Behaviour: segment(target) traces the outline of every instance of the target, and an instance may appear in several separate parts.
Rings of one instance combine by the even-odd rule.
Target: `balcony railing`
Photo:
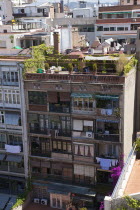
[[[8,171],[8,165],[0,165],[0,171]]]
[[[119,134],[103,134],[95,133],[94,136],[95,140],[100,140],[103,141],[101,140],[106,141],[119,142]]]
[[[89,114],[87,113],[94,114],[95,112],[95,108],[90,108],[86,107],[88,108],[81,107],[83,108],[79,107],[73,107],[72,110],[73,113],[80,114]]]
[[[28,15],[25,13],[13,13],[13,15],[15,18],[26,17]]]
[[[125,80],[125,77],[121,76],[113,75],[100,75],[96,76],[92,75],[87,75],[83,74],[79,75],[73,74],[74,75],[60,74],[55,74],[37,73],[27,73],[26,75],[26,79],[24,80],[34,80],[34,81],[38,80],[55,81],[63,81],[80,82],[85,82],[102,83],[120,84],[123,84]]]
[[[35,179],[39,179],[43,180],[41,179],[45,180],[54,181],[54,180],[59,182],[60,181],[61,182],[72,183],[72,177],[67,177],[62,175],[58,175],[50,174],[40,173],[32,172],[32,178]]]
[[[24,168],[20,168],[11,166],[9,166],[9,172],[20,173],[24,173]]]
[[[88,131],[90,132],[85,132],[73,131],[72,136],[74,138],[79,138],[83,139],[81,138],[86,139],[84,138],[94,139],[94,133],[91,131],[92,132]]]
[[[51,105],[49,106],[49,110],[50,112],[63,113],[70,113],[70,108],[68,106],[58,105],[60,104],[56,105]]]
[[[44,153],[39,150],[40,149],[35,149],[31,148],[31,155],[35,156],[46,157],[51,157],[51,152],[44,152]]]
[[[47,129],[43,128],[45,129],[42,129],[38,127],[31,128],[30,126],[30,133],[41,134],[49,135],[50,136],[51,135],[50,130],[46,128]]]

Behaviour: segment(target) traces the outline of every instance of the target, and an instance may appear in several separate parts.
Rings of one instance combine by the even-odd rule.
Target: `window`
[[[53,151],[58,152],[71,153],[72,148],[71,147],[71,143],[62,141],[53,141],[52,147]]]
[[[32,104],[45,105],[47,104],[47,93],[45,92],[29,91],[28,93],[29,99],[29,104]]]
[[[3,30],[4,33],[7,33],[7,30]]]
[[[41,9],[37,9],[37,13],[42,13],[43,10]]]
[[[128,27],[125,27],[125,31],[129,30],[128,29]]]
[[[109,28],[104,28],[104,31],[109,31]]]
[[[110,27],[110,31],[116,31],[116,28],[114,27]]]
[[[93,157],[94,155],[94,150],[92,144],[91,146],[89,145],[75,144],[74,147],[74,154],[80,156]]]
[[[4,118],[4,112],[2,111],[0,111],[0,123],[4,123],[5,119]]]
[[[3,84],[7,83],[5,84],[10,85],[12,83],[18,82],[18,72],[4,71],[2,71],[3,77]]]
[[[0,148],[3,149],[5,148],[5,144],[7,143],[6,136],[5,134],[1,133],[0,134]]]
[[[97,31],[103,31],[103,26],[97,26]]]
[[[20,95],[18,90],[4,90],[4,99],[5,103],[10,104],[20,104]]]
[[[10,134],[9,136],[8,134],[8,144],[11,145],[20,146],[21,148],[21,152],[23,152],[23,147],[22,136],[14,135]]]
[[[127,3],[130,3],[130,0],[127,0]]]
[[[0,5],[0,10],[2,10],[2,7]]]
[[[50,154],[47,152],[50,152],[50,143],[49,139],[41,137],[30,137],[31,143],[31,154],[37,156],[35,155],[39,156],[37,155],[42,156],[47,156]]]

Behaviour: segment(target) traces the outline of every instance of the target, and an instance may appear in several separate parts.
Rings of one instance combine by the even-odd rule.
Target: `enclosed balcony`
[[[48,98],[49,106],[49,110],[50,112],[65,113],[70,113],[70,93],[68,92],[48,92]],[[60,87],[56,87],[57,89]]]
[[[75,138],[84,138],[82,139],[90,138],[94,138],[93,125],[93,121],[87,120],[81,120],[73,119],[73,128],[72,137]]]
[[[119,133],[119,121],[117,120],[111,120],[101,119],[97,119],[97,122],[96,127],[97,125],[96,131],[94,135],[94,138],[97,140],[102,140],[106,141],[119,142],[120,138],[118,137],[120,136]]]
[[[36,156],[50,157],[51,156],[50,147],[50,140],[46,138],[38,137],[31,136],[30,139],[30,145],[31,155]]]
[[[71,94],[72,100],[72,112],[78,114],[93,114],[95,111],[95,99],[94,101],[93,96],[92,94],[80,93],[73,93]]]

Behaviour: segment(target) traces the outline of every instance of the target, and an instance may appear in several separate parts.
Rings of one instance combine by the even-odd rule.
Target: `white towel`
[[[106,114],[108,115],[112,115],[112,109],[106,109]]]
[[[100,162],[100,158],[98,157],[96,157],[97,163],[99,163]]]
[[[111,166],[116,166],[116,159],[112,159],[111,164],[113,165]]]
[[[101,109],[101,113],[102,115],[106,115],[106,109]]]
[[[6,152],[11,153],[20,153],[21,151],[21,147],[20,146],[16,146],[10,145],[5,144],[5,146]]]
[[[100,160],[100,164],[101,168],[105,170],[109,170],[109,168],[111,165],[111,159],[107,159],[101,158]]]

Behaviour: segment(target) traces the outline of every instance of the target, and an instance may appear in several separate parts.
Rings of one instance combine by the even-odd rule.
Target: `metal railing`
[[[134,146],[133,147],[130,152],[127,159],[122,171],[117,183],[111,196],[112,199],[114,199],[120,196],[118,195],[120,190],[121,188],[122,190],[122,184],[124,189],[125,189],[125,187],[123,183],[123,181],[127,178],[125,177],[127,172],[128,172],[128,167],[129,169],[133,156],[134,158],[136,145]]]

